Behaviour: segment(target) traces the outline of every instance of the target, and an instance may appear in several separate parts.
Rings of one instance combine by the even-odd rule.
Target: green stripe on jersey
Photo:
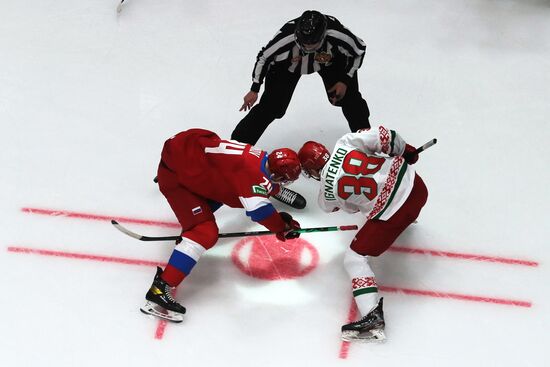
[[[397,133],[393,130],[390,130],[391,135],[390,146],[390,150],[388,154],[392,154],[393,152],[394,146],[394,142],[396,134]]]

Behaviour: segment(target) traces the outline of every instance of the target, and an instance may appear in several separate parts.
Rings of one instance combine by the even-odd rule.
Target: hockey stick
[[[181,238],[180,236],[149,237],[138,234],[129,230],[120,224],[115,220],[111,220],[111,222],[118,230],[127,235],[142,241],[175,241]],[[293,232],[302,233],[325,232],[354,230],[358,229],[358,225],[346,225],[344,226],[316,227],[314,228],[304,228],[296,230]],[[251,231],[247,232],[221,233],[217,236],[220,238],[227,238],[251,236],[270,235],[275,234],[275,232],[267,231]]]
[[[436,144],[438,139],[434,138],[415,150],[413,154],[418,154],[422,152],[432,146]]]

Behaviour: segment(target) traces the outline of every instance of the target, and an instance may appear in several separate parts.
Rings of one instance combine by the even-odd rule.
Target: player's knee
[[[213,247],[216,243],[218,239],[219,230],[217,225],[215,221],[206,221],[195,226],[182,234],[182,236],[190,239],[194,241],[202,246],[206,249]]]
[[[350,247],[353,251],[362,256],[368,256],[375,257],[379,256],[385,251],[386,247],[385,246],[375,245],[371,244],[373,243],[367,243],[360,241],[354,241],[351,245]]]
[[[362,264],[365,260],[365,256],[359,253],[352,248],[350,247],[345,251],[344,256],[343,264],[345,269],[351,269],[358,264]]]

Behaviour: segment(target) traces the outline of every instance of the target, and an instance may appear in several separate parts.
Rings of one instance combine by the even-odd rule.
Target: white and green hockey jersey
[[[348,133],[338,140],[328,161],[321,172],[320,183],[319,205],[324,211],[329,212],[341,209],[349,213],[362,212],[370,219],[387,220],[401,207],[411,192],[414,181],[415,173],[414,169],[406,163],[402,156],[406,143],[395,131],[380,126],[365,130],[361,130],[355,133]]]

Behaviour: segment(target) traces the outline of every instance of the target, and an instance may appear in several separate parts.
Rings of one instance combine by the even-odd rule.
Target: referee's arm
[[[333,22],[332,27],[326,31],[328,35],[337,40],[337,45],[346,51],[344,53],[347,57],[353,58],[353,62],[348,63],[345,71],[345,75],[348,81],[352,79],[357,71],[362,65],[366,49],[366,45],[363,40],[355,35],[348,29],[342,25],[339,21],[332,17]]]
[[[251,91],[258,93],[261,85],[271,63],[277,56],[289,51],[294,44],[295,40],[294,32],[295,26],[295,21],[293,20],[285,24],[275,35],[271,41],[264,47],[258,53],[252,74],[253,83],[251,87]]]

